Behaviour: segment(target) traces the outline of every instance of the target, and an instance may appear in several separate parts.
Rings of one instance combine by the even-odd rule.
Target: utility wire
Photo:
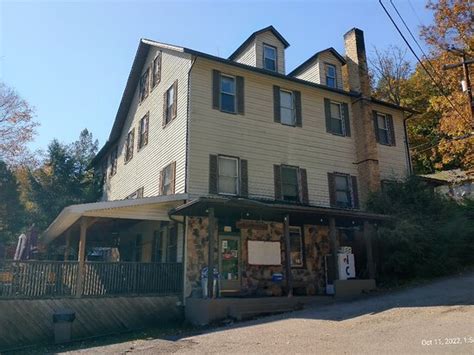
[[[461,119],[467,121],[465,122],[470,122],[470,120],[466,120],[465,118],[460,112],[450,99],[444,92],[444,91],[440,85],[435,79],[432,74],[428,71],[426,67],[414,50],[390,14],[382,2],[382,0],[379,0],[379,4],[380,4],[399,34],[402,38],[410,50],[427,74],[431,79],[442,95],[446,98],[449,103],[457,113]]]

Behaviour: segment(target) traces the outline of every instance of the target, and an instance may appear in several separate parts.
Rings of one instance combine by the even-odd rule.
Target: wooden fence
[[[84,266],[83,277],[82,294],[77,295],[78,285],[79,262],[68,262],[45,261],[0,261],[0,298],[39,298],[81,296],[96,296],[142,294],[149,294],[172,295],[180,293],[182,289],[183,277],[182,263],[148,263],[126,262],[86,262]]]

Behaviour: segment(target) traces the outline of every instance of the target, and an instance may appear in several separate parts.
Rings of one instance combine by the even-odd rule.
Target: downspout
[[[412,163],[411,158],[409,144],[408,140],[407,121],[414,116],[414,113],[410,113],[408,116],[403,119],[403,123],[405,136],[405,144],[406,154],[408,166],[408,171],[409,175],[412,175],[413,173]]]

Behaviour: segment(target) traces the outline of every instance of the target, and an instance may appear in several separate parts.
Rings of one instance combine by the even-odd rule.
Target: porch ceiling
[[[158,221],[170,221],[168,211],[184,203],[187,198],[187,194],[176,194],[178,195],[160,196],[137,199],[110,201],[75,205],[65,207],[43,234],[43,243],[49,243],[62,234],[77,221],[82,217],[110,218],[119,219],[151,220]]]
[[[252,219],[254,218],[275,221],[282,221],[285,215],[289,214],[292,220],[334,217],[339,220],[349,219],[358,221],[362,221],[366,220],[375,222],[386,220],[391,220],[390,216],[372,213],[356,210],[332,208],[313,206],[307,206],[274,202],[240,198],[212,197],[206,197],[193,200],[185,204],[176,207],[170,213],[171,215],[182,216],[208,216],[208,208],[215,207],[215,217],[228,217],[232,216],[247,219]]]

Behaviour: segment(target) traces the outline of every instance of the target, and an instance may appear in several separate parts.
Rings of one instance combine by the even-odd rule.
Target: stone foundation
[[[246,221],[242,225],[249,226],[235,231],[241,236],[241,295],[252,296],[281,296],[286,292],[285,285],[285,279],[281,282],[272,282],[273,273],[285,273],[285,245],[283,229],[283,223],[269,222]],[[303,253],[304,267],[292,268],[293,284],[294,290],[297,294],[308,295],[325,294],[325,277],[324,256],[330,253],[329,234],[327,226],[309,225],[302,226],[304,248]],[[187,239],[186,295],[199,296],[201,292],[200,279],[200,271],[208,262],[208,218],[188,218],[187,229],[188,227]],[[248,259],[247,244],[248,240],[265,241],[279,241],[281,245],[281,266],[248,265]],[[214,264],[218,265],[218,222],[216,219],[216,233],[214,238],[216,242],[214,252],[215,257]]]

